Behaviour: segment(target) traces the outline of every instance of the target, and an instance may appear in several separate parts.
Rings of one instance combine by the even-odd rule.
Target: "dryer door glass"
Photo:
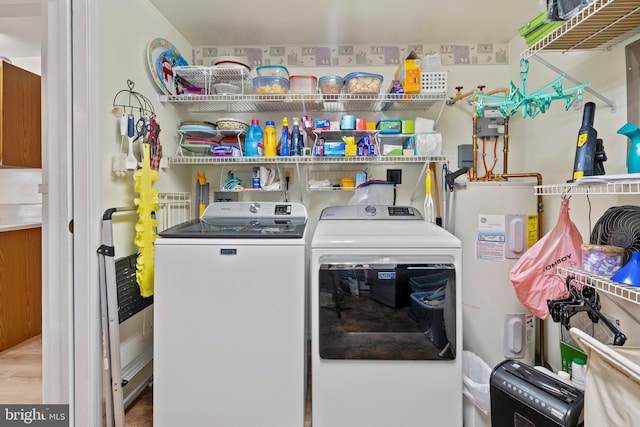
[[[320,358],[327,359],[435,360],[455,359],[456,285],[455,267],[451,264],[398,264],[386,265],[378,264],[362,265],[330,263],[321,265],[319,272],[319,342]]]

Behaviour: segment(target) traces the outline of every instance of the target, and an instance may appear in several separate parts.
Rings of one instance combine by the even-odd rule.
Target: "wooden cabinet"
[[[20,167],[41,168],[41,77],[28,71],[15,66],[6,62],[0,61],[0,165]]]
[[[42,328],[42,294],[41,227],[10,231],[0,232],[0,352],[41,333]]]

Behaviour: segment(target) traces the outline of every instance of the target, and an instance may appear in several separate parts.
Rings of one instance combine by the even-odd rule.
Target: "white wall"
[[[133,173],[129,171],[125,177],[116,177],[112,172],[112,157],[120,148],[119,123],[111,114],[115,96],[119,91],[128,89],[126,80],[131,79],[135,84],[134,90],[147,97],[154,106],[158,122],[162,125],[161,142],[168,144],[165,153],[172,155],[175,143],[171,140],[176,133],[175,115],[171,107],[158,102],[159,91],[150,73],[147,58],[147,46],[156,36],[168,39],[182,52],[190,52],[192,47],[148,1],[113,0],[108,2],[100,2],[100,27],[101,41],[97,55],[101,72],[97,80],[101,82],[99,104],[103,109],[102,119],[98,125],[99,130],[93,139],[85,143],[100,145],[102,154],[100,163],[95,165],[96,174],[100,176],[102,191],[101,201],[103,210],[114,207],[133,207],[135,198]],[[121,349],[123,366],[153,341],[150,324],[152,318],[152,306],[142,313],[129,319],[121,325]],[[134,244],[136,214],[122,214],[114,216],[113,227],[114,244],[117,258],[134,253],[137,249]],[[187,169],[172,168],[162,174],[156,188],[163,187],[167,192],[175,186],[174,182],[182,182]],[[125,98],[118,97],[118,102]]]

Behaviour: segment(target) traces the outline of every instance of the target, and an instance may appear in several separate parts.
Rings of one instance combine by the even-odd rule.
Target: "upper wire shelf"
[[[578,268],[570,267],[558,267],[558,270],[561,274],[574,277],[579,283],[589,286],[615,296],[640,305],[640,288],[620,283],[613,282],[607,277],[594,274]]]
[[[640,5],[638,1],[620,0],[596,0],[581,10],[572,18],[521,53],[521,58],[526,59],[543,50],[569,51],[574,50],[601,49],[609,49],[624,40],[640,32]]]
[[[599,183],[583,183],[585,184],[571,183],[534,186],[536,195],[567,195],[588,194],[592,195],[599,194],[608,195],[619,194],[640,194],[640,180],[633,180],[635,181]]]
[[[183,104],[187,106],[190,112],[197,112],[201,113],[218,112],[240,113],[244,112],[311,111],[341,112],[352,111],[388,111],[428,109],[436,102],[443,101],[448,97],[446,93],[395,94],[338,94],[334,95],[318,94],[280,94],[276,95],[252,94],[222,95],[160,95],[160,102]]]
[[[223,164],[227,163],[246,164],[294,164],[298,163],[309,164],[326,164],[335,163],[368,164],[372,165],[379,164],[403,163],[445,162],[449,159],[445,155],[434,156],[380,156],[356,156],[352,157],[330,156],[303,156],[249,157],[223,157],[201,156],[175,156],[169,157],[169,164]]]

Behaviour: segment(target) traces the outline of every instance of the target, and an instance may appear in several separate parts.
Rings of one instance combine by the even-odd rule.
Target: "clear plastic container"
[[[625,250],[619,247],[606,245],[584,244],[581,246],[583,254],[582,260],[583,262],[583,269],[589,272],[601,275],[609,276],[615,273],[621,267]]]
[[[380,91],[381,85],[383,81],[383,75],[360,72],[349,73],[344,79],[344,82],[347,92],[351,94],[378,94]]]
[[[340,94],[344,81],[341,76],[333,75],[321,76],[318,81],[320,93],[325,94]]]
[[[317,94],[317,79],[315,76],[305,75],[294,75],[289,78],[290,86],[290,92],[296,94]]]
[[[289,80],[283,77],[277,76],[258,76],[253,79],[253,83],[257,94],[285,94],[289,92],[289,86],[290,88]]]
[[[279,65],[267,65],[263,66],[256,67],[256,72],[258,76],[276,76],[283,77],[288,79],[290,75],[287,68],[283,66]]]

